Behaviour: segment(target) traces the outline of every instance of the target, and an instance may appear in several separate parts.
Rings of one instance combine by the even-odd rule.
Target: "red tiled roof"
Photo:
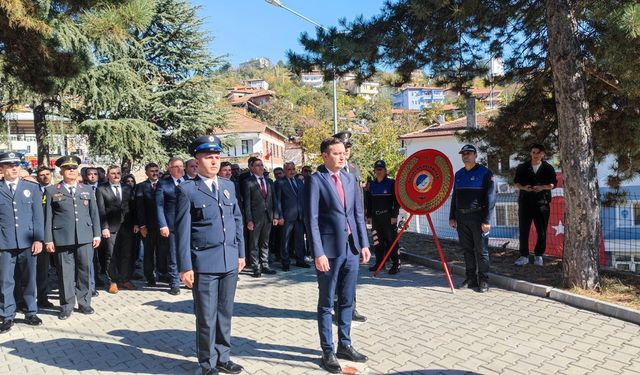
[[[407,139],[424,138],[455,135],[458,132],[463,131],[467,129],[467,117],[463,117],[447,122],[441,125],[433,126],[400,136],[400,139]],[[478,128],[483,128],[488,126],[490,119],[498,113],[497,110],[489,110],[487,111],[477,113],[476,121]]]
[[[246,115],[241,110],[232,110],[228,117],[228,127],[223,130],[222,134],[251,133],[263,133],[267,131],[267,129],[279,136],[284,140],[286,137],[270,126],[266,123]]]

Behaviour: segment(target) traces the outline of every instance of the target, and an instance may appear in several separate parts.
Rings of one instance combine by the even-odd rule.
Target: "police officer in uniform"
[[[375,271],[381,263],[387,250],[396,238],[396,233],[397,217],[399,213],[399,205],[396,199],[395,192],[395,180],[387,176],[386,164],[384,160],[377,160],[374,165],[375,178],[369,185],[369,190],[365,193],[366,213],[372,224],[372,229],[377,234],[378,244],[375,249],[376,259],[375,265],[369,268],[370,271]],[[394,274],[398,273],[400,264],[398,247],[397,243],[390,255],[393,264],[388,274]]]
[[[14,276],[17,271],[18,280],[21,284],[22,297],[26,306],[25,319],[27,324],[35,326],[42,324],[42,320],[36,315],[38,310],[37,303],[36,268],[37,256],[42,250],[44,218],[41,204],[42,196],[37,184],[26,180],[19,179],[21,154],[12,152],[0,153],[0,167],[3,177],[0,181],[0,312],[0,333],[8,332],[13,325],[16,312],[16,302],[14,296],[15,281]]]
[[[451,200],[449,223],[451,227],[457,229],[460,245],[463,251],[466,269],[466,278],[459,288],[476,288],[480,292],[488,292],[488,275],[490,263],[488,247],[488,239],[491,220],[495,205],[495,189],[492,172],[486,167],[476,163],[477,151],[475,146],[468,144],[462,147],[460,152],[464,167],[455,173],[455,180]]]
[[[78,182],[78,166],[81,161],[77,156],[64,156],[56,160],[56,165],[60,168],[63,179],[61,183],[46,188],[45,225],[45,245],[48,252],[57,254],[57,268],[59,279],[60,300],[61,308],[58,318],[64,320],[69,318],[77,300],[80,312],[84,314],[93,314],[94,310],[91,306],[90,273],[90,264],[93,260],[94,250],[100,243],[100,227],[99,214],[94,191],[88,186]]]
[[[361,173],[358,167],[355,163],[349,162],[349,159],[352,145],[351,138],[352,134],[349,130],[337,133],[332,136],[341,140],[345,147],[345,155],[346,161],[345,166],[343,169],[344,171],[353,175],[356,180],[358,196],[364,208],[364,195],[362,189],[362,181],[363,181]],[[352,317],[352,321],[363,322],[367,320],[366,317],[358,312],[356,308],[356,299],[354,296],[354,303]]]
[[[202,374],[208,375],[222,373],[239,374],[244,368],[230,360],[231,319],[238,274],[245,266],[245,254],[243,230],[243,221],[233,182],[217,176],[220,165],[220,153],[222,149],[220,141],[216,136],[200,136],[190,145],[190,153],[197,159],[198,173],[195,179],[185,181],[179,185],[176,192],[177,198],[175,227],[178,268],[182,282],[188,287],[193,289],[194,307],[196,318],[197,355]]]

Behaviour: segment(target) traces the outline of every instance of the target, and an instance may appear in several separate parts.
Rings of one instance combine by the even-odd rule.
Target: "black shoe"
[[[298,267],[305,268],[309,268],[311,267],[308,263],[304,262],[297,262],[294,264]]]
[[[51,309],[55,307],[54,304],[47,300],[42,300],[44,301],[38,301],[38,304],[37,304],[39,308],[47,309]]]
[[[29,316],[25,318],[26,323],[29,325],[33,326],[37,326],[42,325],[43,322],[42,321],[37,315],[32,315],[34,316]]]
[[[252,277],[257,278],[261,277],[262,275],[260,270],[258,269],[254,269],[252,275]]]
[[[14,321],[12,320],[5,320],[1,323],[0,324],[0,334],[3,333],[5,333],[11,330],[12,325],[13,327]]]
[[[352,321],[363,322],[364,322],[368,319],[366,317],[362,315],[354,308],[353,310],[352,317]]]
[[[97,288],[103,288],[105,287],[105,283],[101,280],[97,280],[95,284]]]
[[[336,356],[333,352],[328,351],[323,353],[321,361],[321,367],[331,373],[341,373],[342,371],[341,367]]]
[[[180,290],[179,287],[172,287],[174,288],[170,288],[170,290],[168,292],[169,294],[174,295],[178,295],[180,294]]]
[[[369,266],[369,271],[374,272],[378,269],[379,265],[377,264],[374,265],[370,267]]]
[[[91,307],[79,307],[79,312],[86,315],[91,315],[95,313],[95,310]]]
[[[290,266],[288,265],[283,265],[282,268],[283,271],[286,272],[290,271]]]
[[[72,312],[70,311],[61,311],[58,316],[58,319],[61,320],[66,320],[71,316]]]
[[[170,282],[170,278],[169,275],[163,274],[158,277],[158,281],[165,283],[169,283]]]
[[[262,271],[262,273],[269,275],[273,275],[277,273],[276,271],[270,268],[263,268]]]
[[[92,291],[92,297],[97,297],[99,296],[99,292],[96,290],[97,291]]]
[[[156,281],[154,280],[156,279],[148,279],[147,283],[145,284],[149,287],[156,287],[157,285]]]
[[[211,369],[205,370],[203,369],[201,373],[203,375],[218,375],[219,373],[217,369],[213,368]]]
[[[466,278],[458,287],[458,289],[470,288],[471,289],[476,288],[478,287],[478,283],[476,279],[472,279]]]
[[[478,288],[478,292],[483,293],[487,292],[489,291],[489,287],[487,282],[485,281],[481,281],[479,286]]]
[[[350,360],[350,361],[363,363],[367,361],[368,357],[358,352],[353,346],[349,345],[349,346],[343,348],[339,346],[336,353],[337,358],[343,359]]]
[[[394,265],[389,269],[388,273],[392,275],[395,274],[397,274],[399,271],[399,265]]]
[[[241,373],[244,369],[242,366],[237,364],[230,360],[229,361],[222,363],[217,363],[216,368],[219,372],[231,374],[237,374]]]
[[[132,281],[133,280],[143,280],[144,278],[145,277],[141,274],[137,272],[135,273],[131,276]]]

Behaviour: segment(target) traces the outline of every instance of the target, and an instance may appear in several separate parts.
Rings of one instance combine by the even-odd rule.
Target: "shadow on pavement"
[[[443,369],[425,369],[423,370],[418,370],[414,371],[392,372],[388,373],[388,375],[441,375],[439,374],[448,375],[481,375],[481,373],[471,371],[450,369],[445,370]]]
[[[0,344],[9,350],[7,354],[15,356],[38,363],[58,368],[64,370],[87,371],[91,370],[109,372],[148,373],[161,374],[193,374],[195,366],[193,361],[181,359],[164,357],[160,355],[145,353],[140,349],[130,345],[89,340],[63,338],[41,342],[33,342],[23,339],[14,340]]]
[[[276,308],[264,306],[258,304],[234,302],[234,317],[250,317],[273,318],[288,318],[308,320],[316,320],[316,313],[309,311],[295,310],[283,308]],[[179,312],[193,314],[193,300],[188,300],[173,302],[158,300],[144,303],[145,306],[152,306],[161,311],[170,312]]]

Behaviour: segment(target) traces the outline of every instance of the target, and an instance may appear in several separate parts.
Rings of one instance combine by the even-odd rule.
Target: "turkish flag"
[[[559,257],[563,257],[564,225],[565,202],[564,197],[564,186],[561,172],[556,172],[557,182],[557,186],[552,191],[552,199],[550,205],[550,213],[549,224],[547,228],[547,239],[545,255]],[[606,265],[605,253],[604,236],[601,232],[599,255],[599,263],[602,267]],[[529,249],[534,249],[537,239],[537,234],[534,225],[531,225],[529,240]]]

